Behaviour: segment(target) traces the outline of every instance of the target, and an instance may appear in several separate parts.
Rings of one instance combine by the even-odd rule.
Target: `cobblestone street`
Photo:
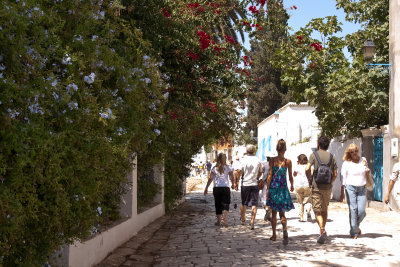
[[[316,243],[319,229],[314,217],[312,222],[299,222],[297,209],[287,213],[288,223],[289,243],[286,247],[282,243],[282,231],[278,220],[278,236],[275,242],[268,240],[272,233],[270,223],[263,221],[264,211],[259,208],[256,219],[255,230],[250,230],[248,224],[251,211],[247,210],[247,221],[245,226],[240,225],[239,212],[240,192],[232,192],[233,199],[228,219],[229,227],[224,228],[215,226],[214,200],[211,192],[205,198],[201,190],[190,192],[186,197],[186,201],[182,204],[171,214],[164,216],[141,231],[129,241],[116,250],[98,266],[230,266],[400,266],[400,214],[393,211],[386,212],[371,208],[367,208],[367,216],[360,226],[362,233],[361,238],[354,240],[349,238],[348,210],[346,203],[330,202],[327,227],[328,241],[323,245]],[[234,209],[235,202],[238,207]]]

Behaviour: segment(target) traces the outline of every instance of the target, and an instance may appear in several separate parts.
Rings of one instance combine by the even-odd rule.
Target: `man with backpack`
[[[331,196],[332,188],[332,184],[335,180],[337,176],[337,166],[336,161],[332,154],[327,151],[329,147],[330,141],[326,136],[321,136],[318,140],[318,151],[316,151],[310,155],[308,163],[306,167],[306,175],[309,181],[309,184],[312,190],[311,196],[312,204],[316,219],[320,228],[320,235],[317,240],[318,243],[323,244],[327,238],[327,234],[325,228],[328,216],[328,207]],[[313,173],[311,175],[311,168],[314,167]]]

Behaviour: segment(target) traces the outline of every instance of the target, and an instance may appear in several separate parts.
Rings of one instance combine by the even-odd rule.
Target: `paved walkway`
[[[350,239],[348,233],[349,229],[347,204],[331,202],[329,208],[329,220],[326,228],[328,233],[328,241],[323,246],[315,242],[318,236],[318,226],[314,218],[312,222],[299,222],[297,209],[287,213],[289,238],[289,243],[286,247],[282,243],[282,231],[278,220],[277,242],[268,240],[272,233],[270,224],[263,220],[264,211],[259,209],[256,220],[255,230],[250,230],[248,225],[244,226],[240,225],[239,209],[240,197],[239,192],[233,192],[233,203],[238,203],[238,208],[234,209],[232,204],[228,219],[229,227],[223,228],[214,225],[215,220],[214,205],[212,194],[204,196],[200,190],[187,195],[186,202],[180,205],[172,214],[164,216],[141,231],[129,241],[116,250],[98,266],[221,266],[363,266],[400,266],[400,214],[393,211],[385,212],[371,208],[367,208],[367,216],[361,225],[363,235],[357,240]],[[246,218],[251,215],[249,209]]]

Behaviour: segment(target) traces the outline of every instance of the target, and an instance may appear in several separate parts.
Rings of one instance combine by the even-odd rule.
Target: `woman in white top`
[[[346,149],[343,159],[344,161],[341,169],[342,181],[342,188],[345,187],[346,198],[349,208],[350,232],[350,236],[355,239],[356,239],[361,235],[360,224],[366,215],[365,209],[366,205],[366,186],[367,178],[366,176],[370,170],[365,159],[359,156],[359,147],[355,144],[350,144]],[[342,191],[341,200],[343,200],[343,189]]]
[[[230,193],[229,180],[231,181],[231,185],[233,190],[234,183],[233,176],[233,172],[231,168],[226,163],[226,154],[220,153],[217,158],[216,166],[212,167],[211,173],[204,191],[205,196],[212,181],[214,181],[214,185],[213,192],[215,203],[217,221],[215,225],[219,226],[221,225],[227,227],[228,225],[226,221],[229,210],[230,198]]]
[[[294,178],[295,177],[294,181],[294,185],[296,196],[297,202],[299,205],[299,211],[300,223],[305,221],[303,217],[304,213],[304,208],[305,204],[311,203],[311,190],[305,171],[308,161],[306,154],[301,154],[297,157],[298,159],[297,164],[298,164],[293,174]],[[311,221],[311,205],[307,205],[310,206],[306,208],[307,214],[307,219]]]

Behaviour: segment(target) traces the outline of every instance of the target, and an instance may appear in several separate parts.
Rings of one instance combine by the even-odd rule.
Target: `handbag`
[[[373,190],[374,181],[372,175],[371,176],[371,171],[367,173],[366,174],[366,186],[367,190],[371,191],[372,190]],[[364,166],[368,168],[368,165],[366,160],[364,157],[362,158],[364,165]]]

